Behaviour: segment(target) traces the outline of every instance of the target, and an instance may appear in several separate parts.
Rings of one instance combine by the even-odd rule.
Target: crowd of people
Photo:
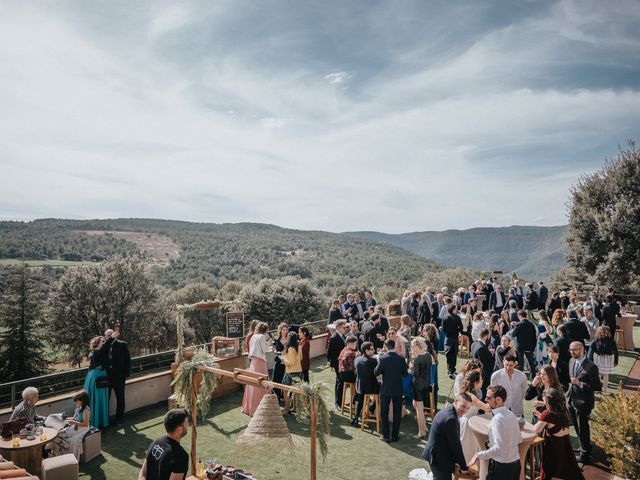
[[[362,301],[357,293],[342,296],[333,301],[329,313],[329,322],[335,330],[328,343],[327,361],[335,373],[335,401],[337,410],[342,405],[343,382],[355,382],[357,393],[351,423],[357,425],[363,408],[372,408],[362,404],[365,393],[379,393],[381,400],[382,441],[398,441],[401,420],[408,407],[414,406],[419,438],[428,435],[423,409],[438,398],[438,352],[444,353],[448,375],[454,382],[445,408],[437,414],[428,433],[429,437],[423,456],[430,462],[435,478],[449,478],[456,464],[463,471],[481,458],[490,459],[489,478],[500,479],[519,478],[520,462],[517,445],[520,441],[520,425],[524,420],[524,402],[532,401],[536,432],[544,437],[542,478],[583,478],[578,462],[585,464],[591,462],[592,450],[589,421],[595,402],[595,392],[607,389],[608,376],[618,364],[618,351],[613,337],[623,304],[611,288],[601,300],[596,294],[580,299],[572,292],[549,292],[543,282],[522,284],[516,279],[506,290],[493,278],[449,293],[448,289],[405,292],[400,303],[400,328],[394,328],[381,306],[367,290]],[[488,450],[478,444],[468,427],[470,417],[492,411]],[[580,446],[574,454],[568,435],[571,424],[575,428]],[[465,348],[468,358],[458,373],[457,366],[460,348]]]
[[[46,455],[60,455],[72,452],[78,460],[82,452],[82,440],[92,427],[98,429],[108,427],[110,423],[109,415],[111,391],[113,391],[116,400],[115,419],[116,424],[122,420],[125,410],[125,382],[130,373],[131,359],[127,343],[119,339],[120,330],[106,329],[104,336],[93,337],[89,343],[88,362],[88,370],[82,390],[73,395],[75,410],[72,416],[64,419],[63,425],[54,441],[47,445]],[[30,423],[36,425],[45,424],[45,418],[38,415],[35,408],[39,397],[39,390],[34,387],[26,387],[22,393],[23,400],[15,408],[10,418],[10,422],[24,417]]]

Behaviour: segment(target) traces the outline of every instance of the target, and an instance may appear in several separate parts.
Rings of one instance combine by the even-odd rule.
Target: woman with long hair
[[[542,462],[540,472],[542,480],[562,479],[567,480],[584,480],[583,474],[579,467],[570,441],[569,432],[570,421],[564,394],[560,390],[553,388],[546,388],[543,394],[545,408],[542,412],[534,411],[534,415],[538,420],[535,426],[536,433],[543,433]]]
[[[313,338],[309,330],[306,326],[301,326],[299,329],[299,333],[300,341],[299,345],[301,352],[301,359],[302,373],[304,382],[309,383],[310,357],[310,340]]]
[[[101,428],[109,426],[109,391],[107,377],[107,373],[109,365],[108,352],[112,343],[119,335],[119,330],[115,330],[113,334],[107,339],[102,336],[95,337],[90,341],[88,359],[89,357],[89,369],[82,389],[89,394],[90,412],[90,425],[96,428]]]
[[[438,349],[439,335],[438,330],[434,324],[430,323],[422,327],[421,337],[425,339],[427,350],[431,356],[432,361],[431,372],[431,378],[434,395],[434,402],[433,409],[437,408],[438,389],[439,391],[438,382],[438,365],[439,361],[438,356]]]
[[[261,321],[253,319],[251,322],[248,329],[248,333],[246,339],[246,347],[248,355],[250,355],[250,342],[253,335],[257,326],[260,322]]]
[[[500,341],[500,345],[496,347],[495,353],[494,372],[503,368],[503,362],[505,357],[509,355],[517,355],[517,351],[516,351],[513,337],[505,334],[501,337]]]
[[[266,335],[268,328],[268,324],[264,322],[258,322],[251,337],[251,341],[249,348],[250,371],[268,376],[266,357],[269,348]],[[247,385],[244,392],[242,407],[242,413],[253,417],[253,415],[263,397],[267,392],[264,388],[255,386]]]
[[[458,396],[462,391],[462,384],[467,374],[473,371],[482,372],[482,364],[480,360],[471,358],[466,361],[463,365],[460,373],[458,373],[454,381],[453,390],[454,398]]]
[[[282,383],[285,372],[285,366],[282,360],[282,354],[284,354],[286,344],[289,331],[287,324],[283,322],[278,325],[277,332],[277,336],[273,343],[273,349],[276,354],[272,380],[277,383]],[[274,389],[275,392],[279,399],[282,399],[284,393],[279,389]]]
[[[287,338],[284,354],[282,357],[282,361],[285,366],[285,374],[283,378],[283,384],[288,385],[292,385],[294,381],[302,381],[301,349],[299,347],[298,335],[294,332],[289,332]],[[285,392],[284,397],[284,401],[285,405],[284,414],[290,413],[291,408],[290,406],[291,398],[289,394]]]
[[[87,392],[83,390],[74,395],[73,400],[76,407],[72,418],[67,418],[66,423],[70,426],[61,430],[55,439],[48,447],[54,456],[71,453],[79,460],[83,450],[83,441],[85,434],[90,430],[90,418],[91,410],[89,406],[89,396]]]
[[[608,384],[609,374],[613,372],[618,363],[619,356],[617,346],[612,336],[608,326],[601,326],[596,329],[595,339],[589,347],[588,356],[598,367],[603,387],[603,393],[608,393]]]
[[[472,400],[471,406],[467,412],[460,418],[460,438],[465,458],[471,459],[475,453],[481,450],[480,446],[476,438],[468,424],[469,420],[474,416],[479,414],[479,410],[490,411],[491,407],[486,403],[482,402],[479,398],[482,394],[482,373],[474,369],[465,375],[461,385],[460,393],[468,393]]]
[[[534,408],[541,413],[546,408],[543,400],[543,393],[546,388],[554,388],[562,392],[565,391],[560,381],[555,368],[550,365],[545,365],[539,369],[525,393],[525,399],[528,400],[536,399],[533,403]]]
[[[508,309],[503,309],[501,313],[500,312],[500,317],[498,323],[499,333],[501,338],[509,332],[510,328],[510,321]]]
[[[426,341],[422,338],[418,337],[411,342],[411,356],[412,360],[411,367],[411,371],[413,375],[412,388],[413,405],[416,412],[416,419],[418,426],[418,433],[415,438],[422,438],[426,437],[427,430],[424,412],[425,403],[429,398],[429,393],[431,389],[431,372],[432,360],[428,350]]]

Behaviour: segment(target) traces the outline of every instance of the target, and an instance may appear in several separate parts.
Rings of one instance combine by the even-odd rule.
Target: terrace
[[[164,433],[163,418],[166,411],[170,377],[166,364],[171,358],[166,354],[157,359],[147,356],[137,360],[141,370],[136,377],[130,380],[127,389],[127,406],[130,410],[122,424],[105,429],[102,433],[102,453],[90,462],[80,466],[80,478],[117,480],[136,478],[149,444]],[[411,469],[428,466],[420,457],[425,442],[412,437],[417,433],[414,413],[403,419],[400,441],[389,445],[379,441],[379,435],[369,430],[362,431],[349,425],[349,419],[331,409],[331,436],[328,443],[329,451],[326,461],[318,460],[318,479],[381,478],[406,478]],[[237,390],[213,399],[207,419],[198,421],[197,457],[203,460],[216,459],[220,463],[238,467],[255,474],[258,480],[309,478],[309,461],[308,447],[299,452],[254,450],[237,447],[234,442],[247,426],[249,418],[241,413],[242,392]],[[328,405],[333,405],[333,371],[327,367],[323,354],[324,338],[320,336],[314,341],[311,377],[312,382],[328,384],[325,399]],[[617,391],[619,382],[627,381],[627,385],[637,387],[637,379],[628,379],[635,361],[634,376],[638,376],[640,365],[637,352],[621,352],[616,374],[610,376],[610,391]],[[42,399],[38,407],[41,414],[68,409],[71,405],[68,392]],[[602,463],[585,468],[587,479],[609,479],[614,478],[603,463],[604,455],[596,450],[595,460]],[[439,373],[440,393],[437,405],[442,406],[453,382],[446,375],[444,357],[441,353]],[[309,440],[309,429],[307,423],[298,423],[292,415],[285,418],[291,432]],[[62,383],[57,388],[67,392],[79,386]],[[634,337],[636,345],[640,344],[640,329],[635,324]],[[182,443],[189,452],[190,442],[188,436]],[[458,361],[459,368],[466,359],[460,357]],[[530,405],[526,405],[528,419],[531,413]],[[6,407],[0,414],[6,415],[10,409]]]
[[[400,441],[389,445],[380,442],[378,434],[350,426],[348,418],[332,410],[328,457],[318,461],[318,479],[407,478],[412,468],[427,467],[426,462],[420,458],[425,442],[414,438],[417,429],[413,413],[403,419]],[[299,452],[252,450],[236,447],[235,441],[247,426],[249,418],[241,413],[242,392],[238,391],[214,400],[206,420],[198,422],[198,457],[203,460],[216,459],[220,463],[236,466],[255,474],[257,479],[270,480],[308,478],[309,462],[308,449]],[[149,443],[164,433],[162,421],[167,409],[166,401],[141,408],[127,414],[122,425],[105,429],[102,438],[102,455],[81,467],[81,479],[129,480],[136,477]],[[326,396],[327,405],[333,405],[333,371],[327,367],[323,357],[317,357],[312,364],[312,382],[325,382],[329,386]],[[617,391],[619,382],[625,381],[637,357],[635,352],[621,353],[619,366],[610,379],[610,391]],[[585,468],[585,475],[590,479],[614,479],[603,463]],[[452,382],[446,375],[446,369],[441,366],[439,371],[440,393],[438,404],[442,407]],[[307,425],[296,421],[291,415],[285,418],[291,432],[308,439],[309,433]],[[640,328],[634,328],[635,344],[640,343]],[[189,450],[188,436],[183,442],[185,449]],[[595,460],[602,459],[602,453],[596,452]],[[460,357],[457,364],[461,366],[465,359]],[[527,408],[527,417],[530,418],[531,409]],[[445,358],[441,355],[441,365]]]

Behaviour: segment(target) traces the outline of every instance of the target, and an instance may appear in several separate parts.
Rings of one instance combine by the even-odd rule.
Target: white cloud
[[[294,227],[336,231],[366,229],[392,232],[530,223],[555,224],[565,223],[564,201],[580,172],[596,168],[640,126],[640,93],[637,85],[582,87],[551,80],[559,65],[585,64],[584,58],[571,59],[572,54],[593,44],[611,67],[634,57],[638,35],[616,30],[615,41],[604,40],[607,21],[565,4],[500,28],[489,28],[450,58],[431,57],[421,41],[410,45],[400,58],[381,50],[377,68],[358,64],[353,55],[324,54],[323,43],[303,36],[318,23],[298,15],[295,32],[278,23],[278,9],[260,21],[281,29],[250,41],[238,32],[258,32],[263,24],[243,24],[245,12],[232,2],[211,13],[200,4],[184,3],[150,9],[146,14],[148,28],[137,42],[91,35],[81,21],[58,10],[44,11],[16,2],[0,18],[0,48],[0,191],[0,218],[141,216],[218,222],[259,221]],[[393,43],[394,31],[378,32],[386,23],[409,26],[413,13],[404,11],[399,21],[363,17],[363,21],[376,26],[376,38]],[[322,24],[322,40],[354,34],[352,19],[337,33],[335,23]],[[535,200],[535,213],[523,217],[522,203]],[[604,17],[625,25],[624,15],[615,10]],[[301,45],[315,46],[305,54],[293,55]]]

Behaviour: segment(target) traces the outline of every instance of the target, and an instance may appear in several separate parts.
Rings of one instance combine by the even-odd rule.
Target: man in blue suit
[[[381,411],[382,435],[381,440],[388,443],[398,441],[401,419],[403,392],[403,378],[407,376],[408,370],[406,360],[395,352],[395,340],[387,339],[384,344],[387,353],[380,355],[379,362],[374,371],[375,376],[382,375],[382,385],[380,390],[381,398]],[[393,405],[393,425],[390,437],[389,412],[389,406],[392,401]]]
[[[433,419],[427,443],[421,457],[429,462],[433,476],[433,480],[450,480],[457,464],[462,470],[466,470],[467,466],[460,439],[459,417],[463,416],[469,409],[471,405],[471,397],[466,393],[461,393],[452,404],[438,412]]]

